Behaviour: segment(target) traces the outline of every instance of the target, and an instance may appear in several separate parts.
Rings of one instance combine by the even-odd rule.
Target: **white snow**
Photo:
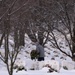
[[[70,70],[70,71],[62,69],[61,69],[59,73],[58,72],[54,72],[50,73],[48,72],[48,68],[44,67],[46,68],[40,69],[42,70],[38,70],[30,71],[32,70],[24,71],[20,71],[16,73],[16,72],[15,70],[13,75],[75,75],[75,70]],[[0,75],[8,75],[7,71],[5,70],[0,70]]]
[[[45,61],[38,62],[37,60],[31,60],[30,58],[30,54],[31,50],[35,50],[36,46],[35,48],[35,44],[34,46],[31,41],[26,34],[25,39],[26,37],[25,43],[26,43],[24,47],[20,53],[15,63],[15,65],[18,65],[19,67],[22,66],[26,69],[28,70],[26,71],[24,70],[16,72],[16,68],[14,71],[13,75],[75,75],[75,62],[72,61],[71,58],[70,58],[62,53],[57,49],[56,48],[52,48],[51,43],[49,42],[44,46],[46,46],[45,49]],[[0,75],[9,75],[6,68],[5,64],[0,60]],[[65,46],[65,42],[64,41],[66,40],[63,40],[62,44],[61,42],[63,38],[59,39],[58,37],[58,42],[60,45],[61,47],[61,45],[65,48],[61,48],[67,52],[69,52],[69,48]],[[53,68],[57,70],[59,72],[55,72],[49,73],[48,70],[49,72],[49,68],[44,65],[48,64]],[[10,45],[12,45],[14,44],[12,38],[12,36],[10,40],[9,39]],[[4,49],[2,48],[5,46],[2,45],[1,49],[0,47],[0,52],[3,54]],[[63,67],[67,67],[69,69],[67,70],[63,69]],[[11,48],[13,46],[9,47]],[[33,69],[35,70],[32,70]]]

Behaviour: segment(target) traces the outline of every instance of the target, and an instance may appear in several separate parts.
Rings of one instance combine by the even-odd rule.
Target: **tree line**
[[[60,50],[60,51],[68,56],[74,60],[75,60],[75,1],[73,0],[0,0],[0,32],[1,36],[0,41],[0,48],[2,45],[3,39],[4,41],[4,48],[5,52],[4,56],[3,56],[0,51],[0,58],[7,66],[7,70],[8,68],[9,75],[12,75],[13,73],[13,66],[16,60],[18,54],[21,50],[21,47],[25,45],[25,33],[27,34],[32,41],[34,41],[34,39],[36,39],[38,40],[40,44],[44,46],[48,41],[50,41],[54,47]],[[54,30],[58,31],[60,33],[64,36],[66,42],[67,42],[69,49],[71,53],[71,54],[66,53],[66,51],[63,51],[60,47],[57,40],[55,35]],[[9,44],[9,38],[10,34],[13,37],[14,41],[14,46],[12,51],[10,53]],[[9,58],[11,62],[11,67],[9,67]],[[67,34],[69,34],[69,39],[67,35]]]

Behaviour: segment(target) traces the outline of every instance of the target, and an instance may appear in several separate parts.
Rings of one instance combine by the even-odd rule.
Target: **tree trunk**
[[[15,48],[19,48],[19,42],[18,33],[18,29],[16,25],[14,28],[14,38]]]
[[[12,57],[11,62],[10,73],[10,75],[13,75],[13,64],[14,66],[13,62],[13,58]]]
[[[9,62],[8,61],[9,48],[8,38],[9,36],[10,26],[9,21],[10,23],[9,19],[6,19],[4,22],[5,29],[4,33],[5,31],[5,63]]]
[[[24,24],[22,24],[22,17],[21,12],[22,14],[22,8],[19,13],[20,17],[19,15],[19,46],[24,46]],[[19,6],[21,6],[23,2],[23,0],[20,0],[19,2]]]
[[[19,46],[24,46],[25,45],[24,38],[24,30],[20,29],[19,34]]]
[[[44,41],[43,32],[38,32],[38,36],[39,44],[42,45],[43,45],[43,39]]]
[[[3,39],[5,36],[5,31],[2,35],[0,42],[0,47],[1,47]]]
[[[9,51],[8,42],[8,34],[6,34],[5,37],[5,63],[9,62],[8,61],[8,55]]]
[[[75,60],[75,24],[74,22],[73,33],[73,41],[72,39],[73,44],[72,47],[73,45],[72,55],[74,62]]]

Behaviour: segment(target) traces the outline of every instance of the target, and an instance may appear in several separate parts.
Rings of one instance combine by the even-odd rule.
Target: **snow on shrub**
[[[31,68],[29,69],[34,70],[38,69],[39,70],[45,67],[51,66],[50,67],[56,71],[58,71],[59,73],[60,67],[59,62],[55,60],[50,60],[40,61],[36,61],[34,59],[31,65]],[[47,66],[47,65],[48,65],[48,66]]]
[[[60,65],[58,61],[54,60],[45,60],[44,63],[45,67],[47,65],[51,67],[53,69],[58,71],[58,73],[60,69]]]
[[[63,69],[71,70],[75,68],[75,63],[70,61],[63,60],[61,63],[61,67],[65,68]]]
[[[30,70],[39,70],[43,68],[44,66],[44,61],[42,61],[32,60],[32,64],[31,65]]]
[[[33,70],[39,70],[43,68],[44,66],[44,61],[42,61],[32,60],[28,62],[31,62],[27,64],[28,69]]]
[[[38,64],[39,69],[42,69],[43,68],[45,64],[43,63],[46,61],[38,61],[39,66]]]
[[[16,73],[17,72],[21,70],[25,70],[26,72],[26,65],[25,61],[19,60],[17,60],[14,65],[14,69],[17,69]]]

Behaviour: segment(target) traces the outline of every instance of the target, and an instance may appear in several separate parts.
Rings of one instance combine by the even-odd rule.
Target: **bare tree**
[[[0,52],[0,58],[6,65],[6,67],[8,71],[9,75],[13,75],[13,67],[18,55],[21,50],[21,49],[17,40],[15,40],[19,38],[17,37],[20,36],[15,34],[18,34],[18,24],[16,27],[15,24],[18,23],[18,16],[21,16],[17,14],[19,13],[16,11],[20,11],[22,8],[27,9],[28,5],[29,7],[30,2],[29,1],[31,0],[25,0],[22,5],[19,5],[18,7],[18,1],[20,0],[2,0],[2,4],[1,2],[2,6],[1,10],[2,8],[3,10],[3,11],[0,15],[0,23],[4,23],[3,24],[2,28],[3,26],[3,32],[1,29],[2,33],[2,36],[0,42],[0,47],[2,44],[3,38],[5,40],[4,43],[4,47],[5,45],[4,50],[5,51]],[[9,48],[9,44],[10,46],[9,41],[9,37],[12,30],[12,34],[14,31],[14,45],[11,45],[12,49]],[[15,20],[15,18],[16,16],[17,18],[17,20]],[[26,8],[23,7],[26,6]],[[3,9],[5,9],[6,6],[6,10]],[[15,14],[15,17],[14,16]]]
[[[54,19],[50,21],[54,22],[53,23],[53,29],[56,30],[64,36],[65,40],[67,43],[69,47],[69,49],[71,53],[72,54],[69,54],[62,50],[59,45],[55,35],[54,31],[50,31],[51,34],[49,34],[53,40],[54,41],[50,40],[50,37],[49,39],[52,44],[63,53],[65,54],[74,60],[75,60],[75,43],[74,45],[75,41],[74,39],[75,37],[75,28],[74,30],[75,26],[74,17],[75,19],[74,12],[75,8],[74,5],[74,1],[72,0],[60,0],[62,1],[58,0],[56,0],[52,2],[54,5],[52,5],[51,9],[53,10],[47,10],[51,12],[49,13],[51,13],[54,15]],[[46,1],[49,3],[51,3],[51,1]],[[69,37],[67,36],[69,33]],[[58,26],[59,27],[56,26],[57,24]],[[65,31],[64,29],[65,27]]]
[[[32,18],[33,16],[34,23],[36,24],[36,28],[38,24],[39,29],[39,31],[41,27],[42,28],[41,31],[43,34],[42,30],[43,31],[48,33],[48,36],[51,36],[48,38],[47,36],[47,40],[48,40],[58,49],[63,53],[65,54],[74,60],[75,60],[75,46],[74,42],[75,44],[75,38],[74,40],[75,36],[75,25],[74,18],[75,20],[74,12],[75,14],[74,10],[75,10],[74,0],[60,0],[62,1],[58,0],[39,0],[41,5],[39,5],[34,9],[32,13],[33,13],[32,16],[33,14]],[[71,53],[72,54],[69,54],[64,51],[63,50],[59,45],[55,35],[54,30],[58,31],[62,35],[64,36],[66,42],[67,42],[69,49]],[[70,35],[69,37],[66,35]],[[41,10],[46,10],[44,11],[42,12],[43,11]],[[41,15],[41,12],[43,13]],[[36,13],[35,16],[34,14],[35,13]],[[44,14],[45,12],[45,15],[42,15]],[[41,32],[40,35],[42,35]],[[50,39],[52,38],[53,40]],[[46,25],[46,27],[44,26]],[[45,28],[47,27],[47,29]],[[35,9],[35,12],[34,11]],[[45,22],[45,25],[44,24]]]
[[[67,55],[70,56],[74,61],[75,59],[75,48],[74,50],[75,46],[74,42],[75,43],[74,37],[75,39],[75,34],[74,36],[75,32],[74,27],[75,29],[74,20],[74,4],[73,0],[68,0],[70,1],[66,0],[63,0],[62,3],[60,2],[57,3],[61,5],[58,5],[62,7],[62,10],[59,12],[64,12],[62,13],[59,15],[58,15],[61,21],[62,21],[62,25],[65,26],[65,27],[68,32],[70,36],[68,39],[67,35],[68,34],[64,31],[60,29],[55,28],[58,30],[58,31],[62,33],[62,36],[63,34],[68,44],[70,50],[72,54],[72,57],[71,55]],[[66,52],[66,54],[67,54],[67,53]]]

